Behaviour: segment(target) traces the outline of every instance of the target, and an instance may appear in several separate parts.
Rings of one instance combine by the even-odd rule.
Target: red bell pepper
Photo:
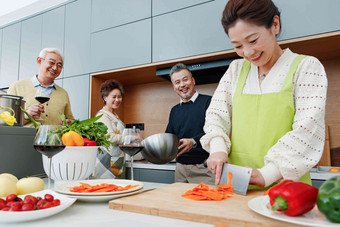
[[[89,138],[84,138],[84,146],[97,146],[96,141],[88,139]]]
[[[314,208],[316,201],[318,193],[318,189],[308,184],[300,182],[295,182],[291,180],[286,180],[271,188],[268,193],[270,199],[270,203],[272,207],[272,210],[283,211],[285,215],[292,216],[297,216],[306,213]]]

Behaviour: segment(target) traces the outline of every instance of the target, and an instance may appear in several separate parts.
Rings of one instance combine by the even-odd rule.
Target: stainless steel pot
[[[11,95],[7,94],[0,94],[0,106],[3,107],[9,107],[13,109],[15,113],[15,118],[16,116],[17,123],[14,124],[14,126],[23,126],[24,120],[24,114],[21,110],[20,107],[25,108],[25,103],[26,101],[20,96]],[[0,120],[0,125],[7,125],[1,118]],[[0,110],[0,112],[7,111],[5,110]]]

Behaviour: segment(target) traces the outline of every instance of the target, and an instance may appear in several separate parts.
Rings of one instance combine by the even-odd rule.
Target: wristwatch
[[[196,148],[197,146],[197,144],[195,140],[193,139],[192,138],[193,144],[193,148]]]

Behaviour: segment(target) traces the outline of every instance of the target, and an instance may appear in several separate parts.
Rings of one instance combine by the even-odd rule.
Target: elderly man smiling
[[[60,51],[56,48],[43,48],[40,52],[37,58],[37,63],[39,67],[39,72],[30,79],[26,79],[14,82],[9,88],[7,93],[9,94],[21,96],[26,100],[25,108],[29,114],[42,124],[50,125],[55,124],[61,124],[60,112],[61,113],[65,114],[68,124],[74,119],[71,109],[68,93],[61,87],[57,85],[54,81],[60,74],[63,68],[64,59]],[[35,98],[38,90],[40,91],[40,96],[49,97],[49,101],[43,104],[39,103]],[[33,124],[25,117],[24,126],[33,126]]]

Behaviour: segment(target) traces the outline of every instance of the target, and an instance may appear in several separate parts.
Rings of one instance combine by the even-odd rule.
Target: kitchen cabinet
[[[166,0],[155,0],[157,1],[152,1],[152,16],[156,16],[162,14],[174,11],[179,10],[204,3],[206,2],[215,1],[213,0],[184,0],[186,1],[180,0],[174,0],[170,1]]]
[[[208,53],[229,49],[233,49],[231,43],[229,42],[221,24],[221,17],[226,1],[224,0],[218,0],[198,5],[158,16],[153,18],[152,55],[152,61],[156,62]]]
[[[215,0],[174,0],[170,1],[164,0],[159,0],[155,1],[152,1],[152,15],[153,17],[161,14],[168,13],[174,11],[179,10],[193,6],[202,4],[202,3],[214,1]]]
[[[87,74],[88,75],[83,75],[79,76],[63,78],[63,87],[68,93],[70,99],[71,107],[72,112],[75,118],[76,119],[85,120],[83,119],[88,119],[89,99],[89,75]]]
[[[327,32],[336,31],[340,30],[340,16],[339,12],[340,6],[340,1],[332,0],[326,0],[322,1],[316,0],[302,0],[296,1],[278,0],[274,0],[274,2],[280,10],[281,14],[282,27],[281,32],[278,37],[279,40],[285,40],[300,37],[308,36]]]
[[[1,77],[1,60],[2,46],[2,37],[3,29],[0,29],[0,79]],[[1,89],[1,84],[0,87]]]
[[[42,164],[42,157],[40,153],[34,149],[33,144],[34,138],[36,132],[34,128],[25,127],[17,126],[0,126],[0,140],[1,148],[0,169],[0,173],[10,173],[14,175],[18,178],[35,175],[43,175],[44,177],[44,172]]]
[[[64,34],[65,26],[64,28],[65,22],[65,6],[60,7],[42,14],[42,35],[41,33],[42,45],[41,43],[42,48],[51,47],[53,47],[58,48],[63,54],[64,46]],[[69,64],[73,63],[69,60]]]
[[[9,87],[11,83],[15,82],[18,78],[19,66],[20,39],[21,23],[17,23],[3,28],[2,41],[1,65],[0,80],[0,87]]]
[[[90,28],[91,20],[91,0],[81,0],[66,5],[65,14],[65,45],[64,54],[65,58],[64,77],[86,74],[90,72],[90,34],[91,26]]]
[[[20,55],[19,78],[19,80],[31,78],[33,75],[37,74],[38,70],[36,59],[38,56],[41,49],[42,27],[42,16],[40,15],[28,19],[23,21],[21,27],[21,34]]]
[[[146,64],[151,62],[151,19],[147,19],[132,23],[126,25],[91,34],[91,71],[95,72],[131,66],[137,65]]]
[[[141,20],[151,17],[151,0],[128,0],[130,1],[122,0],[114,0],[116,1],[108,0],[96,0],[92,2],[91,31],[94,32],[114,27]]]
[[[158,164],[154,164],[147,162],[144,160],[142,161],[135,162],[133,163],[134,175],[134,180],[141,181],[152,182],[161,183],[165,183],[169,184],[174,183],[175,169],[176,164],[174,163],[168,163],[160,165]],[[130,162],[126,162],[126,177],[127,179],[131,179],[131,164]]]

